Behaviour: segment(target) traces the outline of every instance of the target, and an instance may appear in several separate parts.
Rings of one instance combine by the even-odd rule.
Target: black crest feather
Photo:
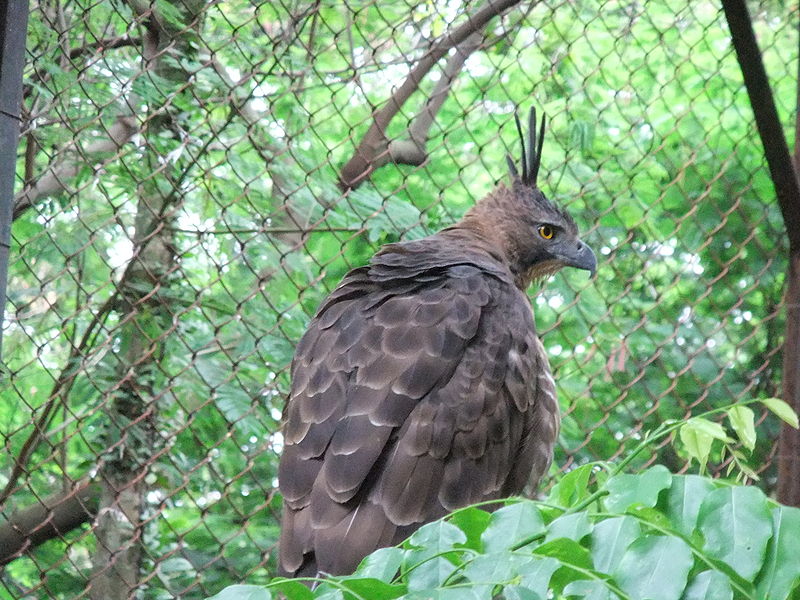
[[[507,154],[506,158],[512,178],[519,177],[524,184],[536,188],[536,183],[541,164],[541,159],[545,129],[545,115],[542,115],[539,131],[537,136],[537,125],[536,110],[532,107],[529,114],[529,128],[526,149],[526,140],[517,111],[514,115],[515,122],[521,145],[521,175],[517,170],[515,162],[511,156]]]

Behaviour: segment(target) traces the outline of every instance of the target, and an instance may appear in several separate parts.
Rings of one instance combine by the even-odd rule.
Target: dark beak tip
[[[586,244],[582,244],[581,255],[579,259],[581,268],[589,271],[590,279],[594,278],[597,268],[597,261],[596,256],[590,247]]]

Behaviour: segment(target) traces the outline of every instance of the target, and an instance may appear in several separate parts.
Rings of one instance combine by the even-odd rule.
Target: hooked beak
[[[558,256],[565,266],[570,266],[581,269],[588,270],[592,278],[595,274],[597,265],[597,261],[594,253],[589,246],[580,240],[578,240],[577,245],[561,249]]]

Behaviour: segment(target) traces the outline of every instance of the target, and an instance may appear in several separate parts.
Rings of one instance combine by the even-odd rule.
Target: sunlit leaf
[[[701,505],[698,518],[698,526],[705,539],[704,549],[712,556],[727,563],[744,579],[751,581],[762,567],[768,542],[772,535],[772,521],[769,513],[766,496],[760,490],[754,487],[734,486],[716,489],[708,494]]]
[[[679,598],[686,585],[687,577],[693,563],[693,558],[690,548],[683,540],[674,537],[658,535],[649,535],[634,541],[624,553],[614,572],[614,578],[622,589],[634,600],[672,600]]]
[[[782,420],[796,429],[800,427],[797,414],[788,403],[778,398],[769,398],[760,401],[763,405]]]
[[[753,411],[749,407],[742,405],[732,406],[728,411],[728,417],[732,427],[743,445],[750,450],[754,449],[756,441],[755,420]]]

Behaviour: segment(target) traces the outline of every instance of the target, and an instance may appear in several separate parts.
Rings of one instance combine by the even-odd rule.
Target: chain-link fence
[[[618,458],[655,425],[747,399],[779,395],[786,237],[724,17],[714,2],[509,1],[341,2],[154,0],[40,0],[31,7],[4,356],[9,372],[0,396],[0,561],[0,598],[202,598],[235,581],[261,582],[273,575],[280,500],[275,491],[281,415],[294,346],[316,307],[349,268],[364,264],[381,243],[424,236],[450,224],[506,175],[505,151],[516,154],[515,107],[543,109],[550,119],[540,184],[548,196],[567,207],[601,260],[596,279],[565,271],[531,293],[537,321],[556,377],[564,418],[552,477],[580,462]],[[798,3],[766,0],[749,5],[781,117],[790,125],[796,85]],[[774,488],[777,420],[758,414],[758,443],[751,454],[714,451],[708,469],[724,474],[733,461],[743,461],[766,490]],[[641,462],[661,462],[676,472],[689,468],[687,454],[667,443]]]

